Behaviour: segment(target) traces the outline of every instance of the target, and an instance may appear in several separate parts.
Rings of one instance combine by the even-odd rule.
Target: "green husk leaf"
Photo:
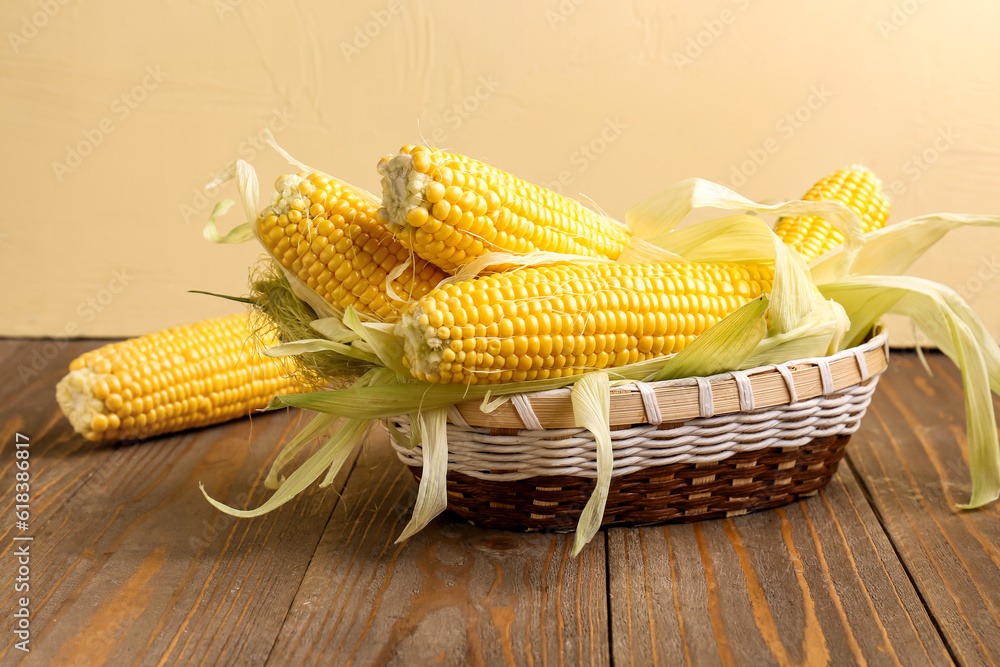
[[[403,351],[403,341],[393,333],[394,326],[389,324],[375,323],[363,323],[351,306],[345,312],[343,321],[345,325],[367,343],[384,366],[391,369],[401,376],[408,376],[410,372],[402,365]]]
[[[205,186],[206,190],[213,188],[235,179],[244,211],[246,222],[251,223],[256,219],[257,213],[260,209],[260,202],[258,181],[256,173],[252,166],[242,159],[238,159],[231,163],[211,182]],[[222,212],[218,209],[224,202],[217,204],[210,219],[214,227],[214,218],[216,214],[221,215],[232,205],[231,203],[223,207]],[[206,224],[205,235],[209,236]]]
[[[490,414],[510,400],[510,395],[500,396],[494,398],[489,391],[483,398],[480,408],[481,411],[486,414]]]
[[[228,295],[200,290],[188,290],[188,293],[206,295],[245,304],[253,305],[257,304],[255,300],[251,298]]]
[[[951,289],[928,280],[905,276],[863,276],[820,287],[824,293],[840,302],[852,317],[852,331],[880,317],[879,310],[908,316],[961,369],[964,389],[972,490],[969,503],[958,506],[964,509],[979,507],[1000,498],[1000,447],[990,390],[1000,391],[1000,347],[960,296]]]
[[[846,251],[842,246],[838,246],[814,261],[811,267],[813,279],[818,284],[837,282],[849,275],[901,275],[919,258],[950,231],[965,226],[1000,227],[1000,216],[993,216],[941,213],[916,217],[869,233],[864,235],[864,244],[851,263],[847,260]]]
[[[813,311],[794,328],[785,333],[766,336],[752,353],[740,365],[731,367],[741,370],[798,359],[826,356],[837,352],[850,323],[842,306],[833,300],[816,298]]]
[[[771,232],[771,236],[775,247],[775,272],[771,295],[772,311],[768,319],[769,328],[768,333],[772,335],[784,334],[796,328],[815,308],[818,294],[811,281],[807,267],[801,255],[790,248]]]
[[[593,537],[600,528],[609,491],[614,462],[612,445],[610,437],[610,391],[609,376],[605,371],[584,374],[573,386],[571,393],[575,426],[589,429],[594,436],[596,444],[597,477],[596,486],[582,512],[577,527],[572,555],[576,556]]]
[[[648,240],[672,251],[689,262],[717,262],[768,263],[774,261],[775,251],[771,235],[763,233],[762,229],[771,231],[760,218],[748,215],[734,215],[707,221],[676,230]]]
[[[411,519],[395,543],[400,543],[422,529],[447,507],[447,487],[446,483],[448,456],[446,421],[447,417],[446,410],[441,408],[422,412],[417,415],[422,437],[422,454],[423,464],[421,478],[418,489],[418,494]]]
[[[409,448],[411,449],[421,444],[422,440],[421,433],[421,424],[419,418],[419,413],[413,413],[409,414],[410,428],[410,433]]]
[[[230,244],[237,244],[246,242],[255,237],[250,222],[245,222],[233,228],[226,235],[219,235],[217,227],[216,218],[225,214],[236,203],[231,200],[221,200],[216,204],[203,229],[203,234],[206,239],[215,243]]]
[[[958,354],[953,336],[945,335],[949,313],[963,322],[979,345],[987,367],[990,389],[1000,396],[1000,348],[990,332],[963,298],[951,288],[922,278],[909,276],[859,276],[834,284],[821,286],[822,291],[843,304],[850,314],[852,325],[845,348],[860,344],[868,332],[886,312],[900,314],[896,304],[910,291],[921,293],[934,294],[933,299],[945,308],[931,309],[921,317],[910,316],[913,323],[924,332],[936,347],[954,360]]]
[[[321,352],[331,352],[372,364],[380,364],[380,359],[374,354],[362,351],[355,347],[338,343],[325,339],[307,339],[278,345],[264,351],[265,356],[275,358],[289,356],[296,356],[308,353]]]
[[[714,325],[666,362],[661,369],[645,381],[655,381],[694,376],[706,376],[739,368],[761,343],[767,331],[766,313],[770,302],[765,295],[749,302]]]
[[[370,431],[373,421],[364,422],[361,431],[354,437],[353,442],[350,446],[345,446],[337,447],[333,453],[325,475],[323,479],[319,484],[319,488],[326,488],[332,484],[350,457],[356,443],[364,441]]]
[[[343,416],[348,415],[364,419],[381,419],[428,409],[444,408],[448,405],[465,401],[481,400],[489,393],[495,396],[534,392],[560,388],[574,383],[580,375],[493,385],[429,384],[402,377],[377,387],[353,387],[343,390],[276,396],[266,409],[277,409],[283,407],[298,407]],[[669,362],[674,357],[664,357],[606,370],[615,378],[643,380],[658,370],[662,364]]]
[[[410,438],[404,434],[397,428],[392,420],[385,420],[385,424],[390,437],[397,445],[410,449],[414,446]]]
[[[318,414],[311,420],[309,424],[284,446],[272,464],[264,483],[265,487],[269,489],[278,489],[284,481],[284,477],[279,477],[281,471],[304,446],[316,438],[323,432],[335,426],[339,418],[331,415]]]
[[[258,508],[250,510],[243,510],[231,507],[211,497],[205,489],[203,484],[198,485],[207,500],[215,507],[226,514],[241,518],[250,518],[260,516],[274,510],[291,500],[321,476],[334,462],[343,458],[343,450],[351,451],[357,441],[358,437],[368,425],[366,420],[345,419],[323,446],[289,476],[269,499]]]
[[[335,317],[328,317],[315,320],[310,323],[311,327],[330,341],[346,344],[359,340],[360,336],[344,324],[341,318]]]
[[[649,241],[656,239],[656,243],[668,249],[673,249],[669,243],[660,243],[660,237],[675,228],[692,209],[707,207],[787,216],[794,215],[820,216],[837,226],[844,234],[848,255],[852,256],[860,246],[862,233],[860,221],[855,213],[843,203],[835,200],[811,201],[793,201],[774,204],[763,204],[754,202],[719,184],[702,179],[693,178],[679,182],[641,201],[628,210],[626,217],[627,227],[638,237]],[[627,248],[620,261],[629,261],[630,252]]]
[[[911,318],[910,322],[911,332],[914,342],[914,348],[920,363],[929,376],[933,376],[932,370],[923,352],[923,346],[920,341],[919,330],[915,322]]]

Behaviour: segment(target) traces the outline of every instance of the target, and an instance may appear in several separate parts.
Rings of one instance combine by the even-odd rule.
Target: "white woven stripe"
[[[862,383],[869,379],[869,372],[865,354],[861,349],[854,348],[853,351],[855,358],[857,362]]]
[[[798,402],[798,398],[793,376],[790,369],[785,365],[777,365],[775,368],[783,377],[789,396],[789,402],[794,403]]]
[[[651,423],[611,432],[614,455],[614,475],[623,475],[650,467],[682,462],[703,463],[723,460],[738,452],[755,451],[769,447],[799,447],[817,438],[853,433],[857,430],[877,384],[877,377],[867,385],[856,385],[832,394],[756,412],[743,412],[693,419],[677,427],[661,430]],[[522,430],[515,435],[491,435],[487,429],[449,425],[449,469],[485,480],[508,481],[543,475],[565,475],[596,478],[596,447],[591,433],[585,429]],[[408,466],[420,466],[422,462],[420,446],[410,450],[392,443],[398,456]],[[403,416],[391,420],[405,436],[409,433],[409,419]]]
[[[512,394],[511,401],[520,419],[527,429],[532,430],[543,430],[543,426],[534,411],[530,400],[524,394]]]
[[[648,384],[644,382],[635,382],[634,385],[639,391],[647,418],[647,422],[652,425],[657,425],[661,424],[663,420],[655,390]]]
[[[834,391],[834,386],[831,369],[829,363],[826,359],[818,359],[814,362],[817,364],[820,373],[822,388],[823,395],[831,395]]]
[[[699,388],[699,415],[703,418],[712,417],[714,414],[714,400],[711,383],[706,377],[695,377]]]
[[[746,372],[734,371],[732,375],[737,385],[739,402],[741,411],[746,412],[752,412],[755,408],[755,404],[752,383]]]

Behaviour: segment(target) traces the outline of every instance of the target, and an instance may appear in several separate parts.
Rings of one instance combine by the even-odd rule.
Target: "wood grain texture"
[[[445,514],[404,545],[393,544],[409,517],[417,485],[379,433],[328,490],[312,489],[271,515],[252,520],[231,520],[203,501],[198,482],[223,501],[254,507],[268,495],[260,483],[274,454],[300,423],[298,413],[275,414],[137,443],[102,446],[75,436],[55,406],[54,386],[72,357],[99,342],[82,340],[57,350],[44,341],[0,341],[0,428],[4,489],[11,489],[14,433],[31,436],[32,504],[32,652],[26,658],[7,641],[0,643],[0,664],[224,664],[474,664],[563,665],[578,664],[988,664],[1000,662],[1000,515],[995,507],[960,514],[951,508],[969,492],[959,377],[939,355],[929,356],[936,377],[926,378],[912,355],[899,354],[879,385],[873,408],[848,448],[848,461],[823,493],[806,501],[744,517],[668,527],[618,528],[599,533],[578,559],[570,558],[571,535],[482,530]],[[13,601],[12,520],[0,527],[2,636],[9,638]],[[52,357],[22,383],[17,370],[44,350]],[[10,491],[0,498],[7,517],[14,502]]]
[[[673,384],[653,383],[664,422],[681,422],[698,417],[700,413],[699,387],[695,384],[679,386]],[[575,427],[569,389],[538,393],[531,398],[531,406],[543,427],[553,429]],[[494,428],[526,428],[513,404],[509,401],[487,414],[481,410],[481,401],[469,401],[456,405],[463,417],[470,425]],[[760,409],[789,403],[790,394],[784,378],[774,369],[750,376],[755,406]],[[639,392],[625,388],[612,391],[617,395],[611,405],[610,422],[612,426],[630,425],[644,423],[648,418]],[[802,364],[791,368],[791,373],[799,401],[823,395],[823,385],[818,365]],[[731,378],[712,382],[713,414],[721,415],[740,411],[741,405],[736,381]],[[851,387],[862,381],[858,360],[852,356],[844,356],[830,363],[832,385],[835,390]],[[864,355],[869,377],[883,370],[887,364],[884,347],[866,350]]]
[[[416,664],[481,665],[608,664],[604,539],[600,533],[576,560],[570,556],[571,534],[509,532],[476,528],[445,513],[404,544],[393,544],[409,518],[417,483],[391,450],[384,434],[378,435],[357,464],[295,600],[269,664],[407,665]]]
[[[883,387],[876,394],[862,430],[848,455],[894,545],[954,655],[963,664],[1000,664],[1000,514],[996,505],[973,511],[958,511],[954,505],[968,501],[970,487],[961,383],[957,369],[941,354],[927,355],[935,376],[927,376],[913,355],[896,355]],[[993,402],[1000,415],[1000,402]]]
[[[736,518],[682,526],[611,529],[608,533],[614,664],[763,665],[887,664],[934,665],[948,663],[948,655],[850,471],[838,473],[826,490],[814,498],[771,511]]]
[[[262,484],[268,461],[299,424],[297,413],[275,414],[132,444],[98,446],[66,433],[70,426],[58,416],[51,385],[44,391],[30,387],[24,394],[24,411],[5,415],[5,422],[20,421],[32,437],[33,509],[31,553],[32,647],[24,664],[170,664],[188,662],[259,664],[268,653],[337,498],[335,490],[309,492],[264,519],[237,520],[219,513],[206,502],[197,488],[200,481],[220,500],[256,507],[266,496]],[[0,663],[24,657],[8,641],[0,645]],[[5,585],[0,593],[0,609],[13,610],[13,585]],[[7,535],[0,558],[8,562],[13,543]],[[5,436],[5,463],[10,463],[13,438]],[[48,437],[42,427],[49,427],[59,435]]]
[[[55,384],[67,373],[69,361],[85,351],[98,347],[101,343],[93,341],[79,341],[68,343],[61,349],[53,341],[22,341],[0,340],[0,377],[5,378],[0,384],[0,472],[2,479],[13,485],[15,470],[14,446],[17,432],[27,437],[30,443],[30,472],[33,477],[30,524],[35,527],[60,510],[99,465],[111,457],[112,446],[89,442],[75,435],[71,426],[61,415],[55,399]],[[14,493],[4,493],[0,498],[0,515],[12,519],[0,524],[0,555],[9,547],[13,533]],[[85,458],[87,465],[78,465]],[[0,595],[10,593],[6,589]]]

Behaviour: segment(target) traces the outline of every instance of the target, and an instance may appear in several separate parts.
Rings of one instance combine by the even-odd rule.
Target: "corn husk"
[[[448,455],[446,426],[447,412],[444,408],[416,412],[416,419],[422,439],[423,470],[411,519],[397,540],[397,543],[405,540],[423,528],[447,507],[447,471]]]
[[[810,267],[813,281],[819,285],[836,282],[852,275],[900,275],[950,231],[965,226],[1000,227],[1000,216],[987,216],[942,213],[916,217],[869,233],[864,236],[862,247],[852,256],[840,245],[814,260]]]
[[[571,395],[575,426],[589,429],[595,437],[597,473],[596,487],[581,513],[574,540],[573,555],[576,556],[593,537],[601,525],[608,496],[613,468],[613,453],[610,435],[610,386],[609,377],[606,372],[595,372],[586,374],[572,386]]]
[[[980,507],[997,499],[1000,494],[1000,447],[990,390],[1000,392],[1000,348],[958,294],[948,288],[928,280],[904,276],[861,276],[823,286],[823,292],[843,304],[853,320],[848,338],[857,341],[864,335],[866,325],[870,326],[887,312],[908,316],[961,369],[965,398],[969,460],[972,487],[969,502],[958,507],[965,509]]]
[[[241,518],[250,518],[260,516],[276,509],[288,502],[327,472],[323,485],[328,485],[341,469],[369,424],[363,420],[344,419],[317,452],[300,465],[278,488],[268,500],[256,509],[246,510],[231,507],[211,497],[202,484],[199,485],[204,496],[211,504],[224,513]]]

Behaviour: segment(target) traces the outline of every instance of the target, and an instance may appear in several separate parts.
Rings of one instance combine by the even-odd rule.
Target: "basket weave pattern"
[[[858,429],[888,357],[884,332],[858,348],[821,359],[812,359],[717,376],[628,385],[612,393],[612,403],[640,394],[646,423],[612,425],[613,475],[604,517],[604,525],[637,525],[670,521],[690,521],[743,514],[749,511],[778,506],[817,492],[833,475],[851,435]],[[523,426],[518,429],[469,424],[458,410],[450,411],[448,429],[448,482],[449,508],[467,521],[490,527],[533,530],[572,530],[595,485],[597,466],[594,436],[583,428],[548,428],[532,409],[533,398],[569,391],[565,389],[528,396],[518,395],[511,402]],[[697,396],[698,417],[670,422],[672,406],[658,403],[657,392],[688,386]],[[420,445],[408,449],[409,418],[402,416],[389,420],[402,438],[391,442],[400,458],[418,478],[423,461]],[[777,374],[786,386],[786,403],[757,409],[754,390]],[[715,415],[715,399],[730,385],[737,389],[740,410]],[[802,370],[815,368],[820,379],[814,391],[803,391]]]
[[[722,462],[700,464],[684,463],[652,467],[624,475],[613,477],[602,525],[642,525],[666,522],[690,522],[713,518],[738,516],[751,511],[775,507],[816,494],[832,477],[850,439],[849,434],[814,440],[797,448],[766,448],[759,451],[738,453]],[[573,476],[539,476],[516,482],[487,481],[450,471],[448,481],[449,510],[471,523],[492,528],[537,531],[569,531],[575,529],[584,505],[595,487],[592,479]],[[420,467],[410,469],[419,480]]]

